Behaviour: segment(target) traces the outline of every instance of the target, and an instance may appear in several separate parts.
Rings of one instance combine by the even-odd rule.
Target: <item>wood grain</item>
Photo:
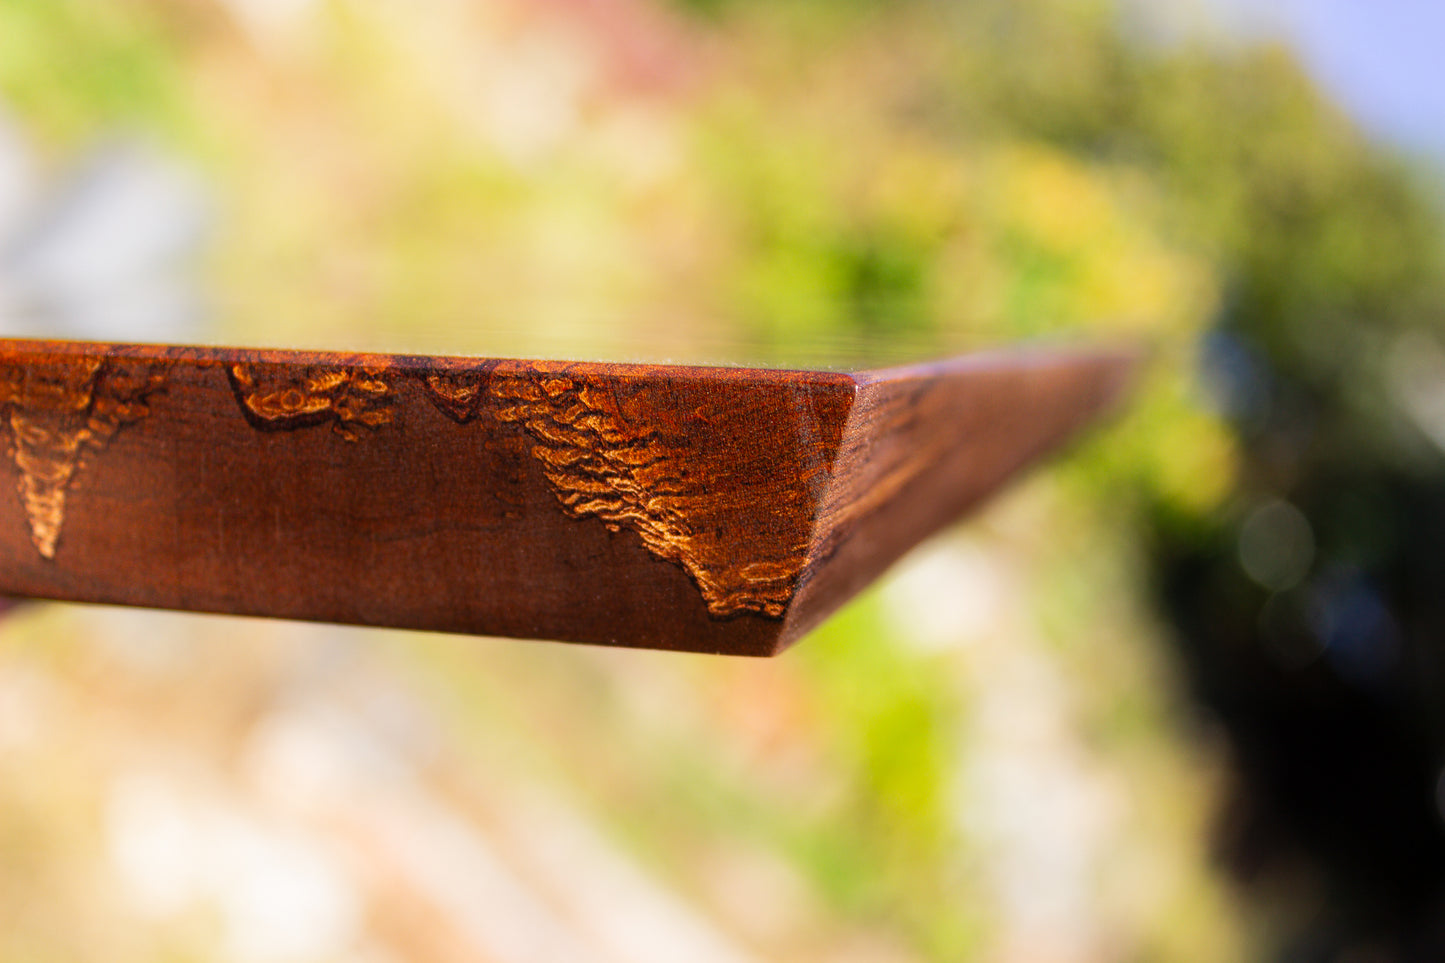
[[[26,596],[519,637],[750,655],[773,654],[799,638],[902,554],[1108,406],[1125,382],[1129,363],[1118,355],[1021,353],[971,357],[914,368],[852,373],[0,341],[0,407],[6,423],[10,498],[0,497],[0,592]]]

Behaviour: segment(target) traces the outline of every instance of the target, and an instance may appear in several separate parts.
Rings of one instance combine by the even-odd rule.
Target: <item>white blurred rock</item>
[[[203,184],[194,174],[154,150],[132,143],[99,149],[82,163],[77,173],[48,194],[39,190],[33,177],[23,171],[23,149],[7,145],[4,130],[0,128],[0,335],[159,342],[194,340],[206,317],[194,276],[194,262],[204,240],[209,211]]]
[[[341,956],[358,938],[361,919],[359,895],[329,853],[313,840],[238,807],[225,796],[166,774],[128,773],[112,785],[106,812],[111,858],[129,904],[143,916],[162,921],[198,909],[212,908],[219,916],[226,957],[238,963],[289,963]]]

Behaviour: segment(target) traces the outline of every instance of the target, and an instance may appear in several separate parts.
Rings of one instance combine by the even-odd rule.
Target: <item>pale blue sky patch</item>
[[[1427,152],[1445,160],[1445,2],[1435,0],[1206,0],[1229,27],[1251,34],[1276,35],[1288,41],[1324,89],[1357,118],[1367,130],[1406,149]]]

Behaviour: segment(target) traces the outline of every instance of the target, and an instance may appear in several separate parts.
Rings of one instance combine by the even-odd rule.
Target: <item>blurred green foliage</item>
[[[7,0],[1,12],[4,28],[0,33],[0,88],[8,108],[23,114],[28,126],[51,146],[77,147],[98,134],[141,123],[157,136],[175,135],[192,127],[188,94],[169,38],[152,10],[130,5],[93,4],[39,0]]]

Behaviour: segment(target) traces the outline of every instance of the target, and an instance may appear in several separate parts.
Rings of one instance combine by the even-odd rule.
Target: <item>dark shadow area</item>
[[[1160,529],[1155,545],[1159,598],[1175,627],[1178,655],[1194,697],[1224,727],[1237,768],[1237,785],[1221,821],[1221,855],[1247,888],[1302,877],[1308,894],[1296,933],[1278,953],[1282,961],[1445,959],[1445,831],[1440,796],[1445,745],[1445,462],[1392,422],[1393,408],[1384,404],[1373,450],[1342,441],[1341,398],[1362,388],[1360,370],[1341,363],[1341,377],[1326,391],[1302,392],[1282,374],[1288,363],[1255,351],[1257,382],[1236,384],[1234,402],[1245,392],[1278,398],[1293,392],[1296,403],[1272,406],[1254,425],[1239,425],[1248,467],[1259,487],[1205,535]],[[1377,383],[1361,392],[1385,400],[1391,387]],[[1263,479],[1288,479],[1272,491]]]

